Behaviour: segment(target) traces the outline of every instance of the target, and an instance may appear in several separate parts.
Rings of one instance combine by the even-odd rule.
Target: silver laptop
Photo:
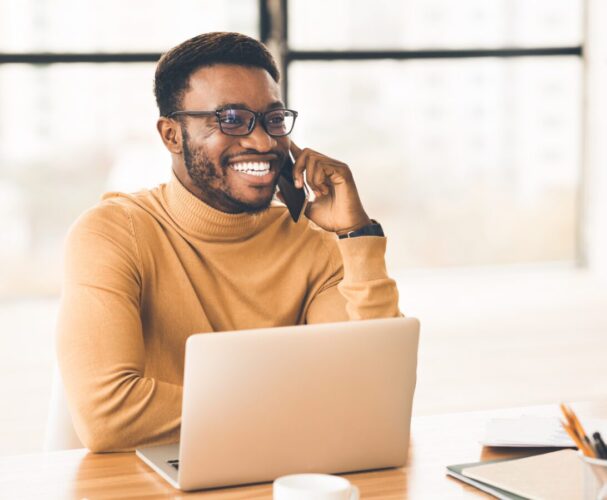
[[[393,318],[226,332],[197,334],[188,338],[186,348],[181,432],[179,444],[136,449],[137,455],[175,488],[189,490],[271,481],[284,474],[310,472],[339,473],[400,466],[405,464],[408,448],[411,412],[416,379],[419,321],[412,318]]]

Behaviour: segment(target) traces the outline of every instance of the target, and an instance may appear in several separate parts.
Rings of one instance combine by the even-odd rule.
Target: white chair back
[[[44,451],[55,451],[79,448],[84,448],[74,429],[71,416],[68,407],[60,372],[56,362],[53,371],[53,375],[50,406],[47,420],[44,444]]]

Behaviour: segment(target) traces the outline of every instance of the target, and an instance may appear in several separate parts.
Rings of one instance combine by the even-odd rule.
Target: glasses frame
[[[198,111],[180,110],[171,112],[166,117],[170,119],[176,116],[191,116],[195,117],[200,116],[215,116],[221,132],[227,135],[240,137],[250,135],[255,129],[258,122],[260,122],[266,133],[272,137],[284,137],[289,135],[293,129],[298,116],[298,112],[294,110],[286,108],[277,108],[269,110],[265,112],[257,112],[246,108],[242,108],[225,108],[213,111]],[[235,133],[224,131],[221,121],[221,113],[229,110],[241,110],[249,112],[253,115],[253,120],[249,130],[245,133]],[[268,129],[265,122],[265,116],[276,111],[287,111],[293,114],[293,122],[291,128],[287,133],[279,134],[271,133]]]

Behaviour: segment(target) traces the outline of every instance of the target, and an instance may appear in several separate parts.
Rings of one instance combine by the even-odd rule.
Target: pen
[[[604,442],[599,432],[595,432],[593,435],[594,440],[597,453],[601,459],[607,459],[607,447]]]

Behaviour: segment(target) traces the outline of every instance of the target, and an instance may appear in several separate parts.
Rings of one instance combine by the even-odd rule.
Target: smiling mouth
[[[270,173],[271,167],[270,162],[266,161],[259,162],[244,162],[234,163],[228,167],[238,172],[258,177],[261,177]]]

